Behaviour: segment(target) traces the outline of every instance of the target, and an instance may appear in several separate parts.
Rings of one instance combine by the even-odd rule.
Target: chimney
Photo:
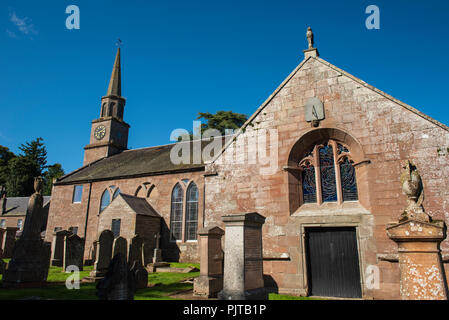
[[[1,215],[5,214],[6,212],[7,197],[6,196],[6,190],[4,186],[0,186],[0,197]]]

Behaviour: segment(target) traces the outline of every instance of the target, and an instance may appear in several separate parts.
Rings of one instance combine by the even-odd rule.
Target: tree
[[[207,113],[199,113],[198,119],[203,119],[207,120],[207,123],[201,125],[201,131],[203,132],[208,129],[216,129],[220,131],[222,135],[225,135],[225,129],[238,129],[246,122],[248,118],[245,114],[235,113],[231,111],[219,111],[215,114]]]
[[[46,168],[47,160],[47,152],[42,138],[39,137],[34,140],[21,145],[19,148],[23,153],[23,157],[30,159],[36,166],[36,170],[41,176]]]
[[[52,194],[51,193],[53,184],[53,179],[62,177],[64,174],[64,170],[62,169],[62,165],[58,163],[56,163],[56,164],[48,166],[47,170],[44,175],[44,186],[43,195],[47,196]]]
[[[6,189],[8,197],[30,196],[34,191],[34,177],[39,176],[36,165],[31,159],[23,156],[17,156],[9,161],[8,166],[8,177],[6,183]]]

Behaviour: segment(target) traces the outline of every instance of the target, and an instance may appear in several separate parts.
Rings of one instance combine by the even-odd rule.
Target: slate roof
[[[205,168],[204,163],[194,164],[192,160],[190,164],[182,164],[174,165],[170,159],[170,151],[176,144],[165,145],[124,151],[118,154],[98,160],[80,168],[60,178],[55,184],[56,185],[79,183],[83,183],[93,181],[106,180],[144,176],[165,174],[192,171],[201,171]],[[202,150],[209,142],[210,141],[202,141]],[[191,141],[190,150],[192,155],[193,145]]]
[[[25,216],[26,214],[27,207],[28,205],[29,197],[8,197],[7,199],[6,206],[6,210],[5,214],[1,215],[0,216],[0,217],[17,216]],[[44,196],[43,206],[45,207],[49,202],[51,198],[50,196]]]
[[[120,193],[115,200],[119,197],[121,197],[128,205],[134,212],[135,214],[156,217],[161,218],[161,217],[155,210],[146,200],[145,198],[141,198],[133,196],[126,194]]]

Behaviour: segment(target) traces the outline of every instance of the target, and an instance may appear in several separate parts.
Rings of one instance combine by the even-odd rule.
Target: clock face
[[[100,125],[95,129],[94,133],[94,137],[98,140],[102,140],[106,133],[106,129],[104,125]]]

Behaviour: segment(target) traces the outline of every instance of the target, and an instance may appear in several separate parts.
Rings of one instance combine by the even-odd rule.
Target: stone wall
[[[199,261],[197,249],[197,242],[173,242],[169,241],[168,228],[170,224],[171,193],[174,186],[183,179],[193,180],[197,184],[199,192],[198,213],[198,228],[201,228],[203,224],[203,172],[186,172],[188,173],[134,178],[132,179],[123,179],[93,182],[90,198],[90,202],[87,227],[87,235],[84,234],[89,193],[89,183],[83,184],[83,193],[81,203],[72,203],[72,198],[74,185],[55,185],[53,191],[49,215],[47,230],[46,241],[50,241],[55,227],[60,227],[63,229],[67,229],[72,226],[78,226],[78,236],[86,238],[85,257],[87,259],[89,255],[89,249],[97,236],[100,212],[100,203],[103,192],[106,188],[113,185],[120,188],[121,192],[126,194],[135,195],[145,197],[147,194],[143,186],[144,182],[151,191],[147,199],[152,206],[162,217],[162,227],[161,248],[168,247],[165,253],[169,254],[171,259],[183,261]],[[150,188],[151,184],[155,187]]]
[[[261,129],[276,129],[279,137],[278,156],[275,173],[271,175],[261,175],[259,165],[246,162],[242,164],[216,163],[207,167],[205,171],[218,172],[205,178],[206,226],[215,224],[223,227],[220,217],[225,214],[256,211],[267,218],[263,228],[264,268],[265,274],[272,277],[280,293],[307,294],[307,282],[303,244],[304,226],[356,226],[361,267],[363,298],[399,298],[399,271],[397,263],[377,260],[377,253],[397,253],[397,245],[387,237],[385,228],[387,223],[397,220],[406,204],[406,198],[402,193],[399,179],[404,161],[408,158],[415,163],[422,177],[425,195],[424,206],[432,217],[449,221],[449,154],[445,151],[449,146],[449,134],[447,127],[430,120],[426,116],[320,59],[310,58],[297,67],[293,72],[257,111],[239,139],[253,138]],[[299,140],[309,134],[310,139],[318,142],[320,134],[314,137],[314,130],[346,144],[358,150],[357,158],[368,161],[356,167],[359,202],[340,205],[303,206],[295,198],[292,189],[292,175],[282,167],[291,165],[292,151]],[[317,96],[324,104],[325,118],[316,129],[305,121],[303,108],[308,98]],[[364,271],[369,264],[380,268],[380,290],[367,290],[364,285]],[[449,252],[448,240],[441,245],[444,254]],[[227,149],[220,159],[230,156],[231,149]],[[250,145],[250,152],[255,153],[255,147]],[[300,147],[293,150],[300,153]]]

